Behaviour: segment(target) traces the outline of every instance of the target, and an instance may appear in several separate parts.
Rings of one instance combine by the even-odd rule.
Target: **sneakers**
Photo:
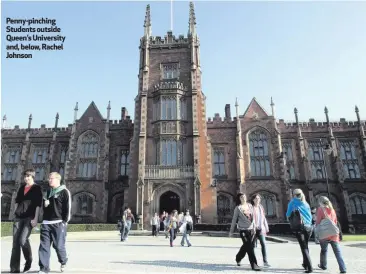
[[[63,272],[64,272],[66,268],[66,264],[62,265],[61,264],[60,271]]]
[[[324,270],[328,269],[320,264],[318,264],[318,267],[323,270]]]
[[[264,262],[264,267],[268,268],[271,267],[268,262]]]

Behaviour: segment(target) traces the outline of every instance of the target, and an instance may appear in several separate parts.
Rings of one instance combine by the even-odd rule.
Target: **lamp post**
[[[326,177],[327,192],[328,198],[331,199],[330,195],[329,184],[329,180],[327,170],[327,164],[326,160],[328,156],[330,156],[332,152],[332,149],[328,143],[327,142],[323,148],[323,144],[321,139],[320,139],[322,151],[322,154],[324,163],[325,179]],[[325,157],[326,155],[327,157]]]

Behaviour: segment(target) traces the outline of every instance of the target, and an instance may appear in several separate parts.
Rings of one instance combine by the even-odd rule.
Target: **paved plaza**
[[[162,236],[155,238],[148,236],[130,236],[127,242],[120,242],[118,232],[84,232],[82,233],[68,233],[67,249],[69,256],[68,268],[66,273],[216,273],[220,272],[229,273],[254,273],[250,269],[247,257],[243,260],[242,266],[236,266],[234,259],[242,241],[238,238],[213,237],[199,236],[191,237],[193,247],[180,247],[181,236],[178,236],[173,249],[169,245],[169,241]],[[263,270],[268,273],[303,273],[301,253],[296,242],[282,243],[268,242],[269,263],[273,267]],[[366,273],[366,243],[347,242],[342,244],[342,249],[349,273]],[[2,273],[8,273],[9,266],[12,238],[6,237],[1,239],[1,265]],[[30,273],[38,273],[38,255],[39,235],[31,235],[31,242],[34,254],[34,260]],[[337,263],[331,249],[328,270],[324,271],[316,268],[314,273],[339,273]],[[311,243],[310,250],[314,266],[318,265],[320,246]],[[52,273],[60,273],[56,255],[53,249],[51,260]],[[259,247],[256,252],[260,266],[262,264],[262,259]]]

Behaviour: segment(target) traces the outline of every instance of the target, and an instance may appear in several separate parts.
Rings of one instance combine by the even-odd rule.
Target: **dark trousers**
[[[303,258],[303,267],[309,270],[313,270],[310,256],[309,252],[308,243],[312,233],[312,227],[305,226],[305,228],[299,232],[296,232],[295,234],[299,243],[301,250]]]
[[[51,247],[51,243],[57,254],[58,260],[61,265],[65,265],[68,260],[66,252],[65,244],[66,238],[66,232],[67,228],[64,223],[59,223],[53,224],[41,224],[40,236],[39,257],[39,262],[40,270],[46,272],[50,271],[49,265],[51,252],[50,247]]]
[[[13,224],[13,243],[11,256],[10,267],[11,271],[16,271],[20,270],[21,248],[22,250],[27,264],[31,264],[32,260],[32,252],[30,244],[29,239],[32,229],[31,222],[32,218],[26,218],[24,219],[16,219]]]
[[[157,231],[158,233],[157,229],[157,225],[152,225],[152,236],[157,236]]]
[[[258,233],[257,232],[256,238],[259,239],[261,246],[261,248],[263,260],[264,263],[268,263],[267,258],[266,244],[265,235]],[[254,241],[257,243],[257,240]]]
[[[256,257],[254,251],[254,246],[255,234],[254,230],[241,230],[239,233],[242,240],[243,244],[240,249],[236,256],[236,261],[239,263],[245,256],[247,252],[248,254],[250,264],[252,268],[257,265],[257,262]]]

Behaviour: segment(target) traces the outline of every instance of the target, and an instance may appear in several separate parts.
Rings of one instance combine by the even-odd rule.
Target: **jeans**
[[[32,229],[31,222],[32,218],[26,218],[24,219],[18,219],[14,221],[13,228],[13,243],[11,257],[10,265],[10,269],[15,271],[20,270],[21,250],[22,249],[25,260],[29,265],[32,261],[32,250],[30,244],[29,239]]]
[[[184,246],[186,240],[188,246],[191,246],[191,244],[189,240],[189,234],[186,230],[183,234],[181,242],[181,245]]]
[[[346,271],[346,266],[345,264],[342,256],[339,242],[332,241],[326,240],[320,240],[321,251],[320,256],[320,265],[325,268],[327,268],[327,258],[328,244],[329,242],[332,247],[333,251],[335,255],[341,272]]]
[[[123,229],[121,235],[121,241],[123,241],[127,239],[128,237],[129,232],[131,228],[132,222],[130,221],[126,221],[126,222],[123,227]]]
[[[158,233],[157,229],[157,225],[152,225],[152,236],[157,236],[157,231]]]
[[[177,231],[177,229],[171,228],[169,232],[170,234],[170,244],[172,245],[174,240],[176,239]]]
[[[310,270],[314,270],[313,269],[310,257],[308,245],[308,242],[311,236],[312,232],[312,226],[305,226],[305,227],[302,231],[298,232],[295,233],[296,236],[300,246],[303,258],[303,265],[306,269]]]
[[[259,240],[261,245],[261,249],[263,260],[264,263],[268,263],[267,259],[266,244],[265,235],[260,234],[256,236]]]
[[[240,249],[236,256],[236,262],[239,263],[245,256],[247,252],[249,254],[248,255],[251,267],[253,268],[257,266],[257,262],[256,257],[254,252],[254,248],[255,232],[252,230],[241,230],[239,233],[242,240],[243,244]]]
[[[61,265],[66,265],[68,260],[66,252],[65,244],[66,240],[66,232],[67,228],[65,224],[61,222],[53,224],[42,224],[41,227],[40,235],[39,258],[39,262],[40,270],[44,272],[50,272],[50,260],[51,252],[50,248],[52,242],[52,245],[56,252],[58,260]]]

